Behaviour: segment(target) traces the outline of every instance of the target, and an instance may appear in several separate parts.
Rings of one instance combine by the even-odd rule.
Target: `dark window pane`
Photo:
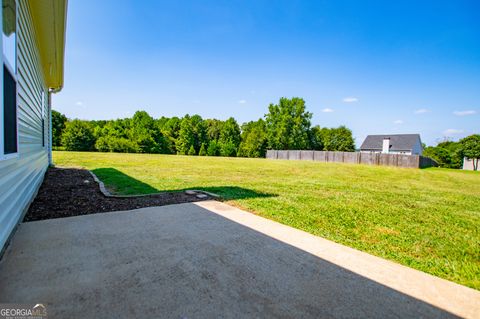
[[[3,67],[4,75],[4,141],[4,154],[9,154],[17,152],[17,118],[16,95],[16,83],[13,77],[5,66]]]
[[[43,118],[42,119],[42,147],[46,146],[45,145],[45,122]]]

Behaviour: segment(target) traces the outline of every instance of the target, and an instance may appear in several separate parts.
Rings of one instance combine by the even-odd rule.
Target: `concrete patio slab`
[[[398,318],[478,317],[480,311],[480,293],[476,291],[358,251],[254,215],[215,201],[202,202],[140,209],[131,211],[106,213],[25,223],[20,225],[0,264],[0,303],[44,303],[51,318],[130,318],[134,317],[177,318],[248,318],[252,317],[281,318]]]

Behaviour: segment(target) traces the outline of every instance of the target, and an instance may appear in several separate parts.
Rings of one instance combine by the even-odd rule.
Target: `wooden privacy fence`
[[[297,160],[307,160],[325,162],[336,162],[356,164],[378,165],[402,167],[407,168],[423,168],[437,166],[436,162],[430,158],[417,155],[391,154],[377,153],[346,152],[326,151],[294,150],[268,150],[265,158],[272,159]]]

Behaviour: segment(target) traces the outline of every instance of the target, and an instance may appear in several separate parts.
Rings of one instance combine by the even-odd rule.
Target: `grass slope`
[[[134,154],[54,152],[54,161],[59,166],[83,167],[93,170],[108,186],[120,194],[141,194],[165,190],[200,189],[208,190],[222,195],[229,203],[271,219],[367,252],[476,289],[480,289],[480,173],[445,169],[409,169],[301,161],[277,161],[261,159],[252,159]]]

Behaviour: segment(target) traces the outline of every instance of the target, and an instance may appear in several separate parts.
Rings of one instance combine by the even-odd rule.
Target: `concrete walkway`
[[[214,201],[184,204],[50,220],[21,224],[10,245],[0,263],[0,303],[45,303],[50,318],[252,318],[414,318],[463,317],[480,318],[480,293],[476,291],[352,249]]]

